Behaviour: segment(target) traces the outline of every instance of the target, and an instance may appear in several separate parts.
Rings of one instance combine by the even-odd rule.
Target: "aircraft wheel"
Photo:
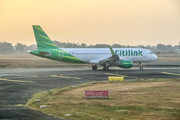
[[[105,71],[108,71],[109,69],[109,67],[103,67],[104,72]]]
[[[92,66],[93,71],[94,70],[97,70],[97,66]]]
[[[143,70],[143,66],[140,66],[140,70]]]

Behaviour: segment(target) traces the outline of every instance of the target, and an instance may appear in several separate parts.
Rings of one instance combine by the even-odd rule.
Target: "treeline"
[[[157,46],[146,45],[142,45],[132,46],[126,45],[114,44],[113,43],[112,48],[143,48],[148,49],[155,53],[159,54],[164,53],[179,53],[180,51],[180,44],[178,45],[173,46],[171,45],[158,44]],[[0,42],[0,54],[4,54],[19,53],[26,53],[32,50],[36,50],[37,49],[37,45],[36,44],[30,45],[29,46],[21,43],[17,43],[17,44],[13,46],[12,43],[4,42]],[[78,44],[80,43],[61,42],[57,41],[53,41],[55,45],[61,48],[109,48],[109,46],[108,44],[104,44],[88,45],[84,43]]]
[[[18,43],[14,46],[13,47],[12,43],[4,42],[0,42],[0,54],[5,54],[20,53],[26,53],[30,51],[30,50],[34,50],[38,48],[37,47],[36,45],[32,45],[28,46],[24,44],[20,43]]]

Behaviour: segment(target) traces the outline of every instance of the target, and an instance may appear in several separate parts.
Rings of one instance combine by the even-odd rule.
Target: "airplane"
[[[109,48],[60,48],[56,46],[43,30],[39,25],[33,25],[33,28],[36,41],[38,50],[31,51],[30,54],[49,59],[62,62],[73,63],[88,63],[92,64],[92,68],[93,70],[97,70],[97,65],[101,65],[103,66],[103,70],[105,71],[109,70],[110,65],[111,66],[116,66],[122,68],[131,68],[134,62],[135,63],[139,63],[140,67],[140,70],[143,70],[143,66],[142,63],[147,62],[151,62],[157,60],[157,56],[150,51],[151,50],[140,48],[112,48],[110,45]]]

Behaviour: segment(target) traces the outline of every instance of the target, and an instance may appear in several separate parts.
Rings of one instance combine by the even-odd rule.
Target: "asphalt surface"
[[[28,100],[33,94],[41,91],[46,90],[65,87],[66,86],[72,86],[77,85],[83,83],[94,81],[101,81],[108,80],[108,76],[113,76],[117,75],[125,77],[125,80],[133,79],[154,78],[180,78],[180,68],[144,68],[144,70],[139,70],[139,68],[125,69],[116,68],[112,68],[108,71],[103,71],[101,67],[96,71],[91,70],[91,68],[28,68],[20,69],[10,68],[6,69],[0,69],[0,119],[7,120],[32,120],[30,119],[37,120],[62,120],[56,117],[47,115],[43,113],[24,107]]]

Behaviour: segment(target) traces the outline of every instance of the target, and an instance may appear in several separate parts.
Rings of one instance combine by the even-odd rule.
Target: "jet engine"
[[[133,64],[134,63],[130,60],[121,60],[119,61],[114,64],[115,66],[119,66],[121,68],[131,68]]]

